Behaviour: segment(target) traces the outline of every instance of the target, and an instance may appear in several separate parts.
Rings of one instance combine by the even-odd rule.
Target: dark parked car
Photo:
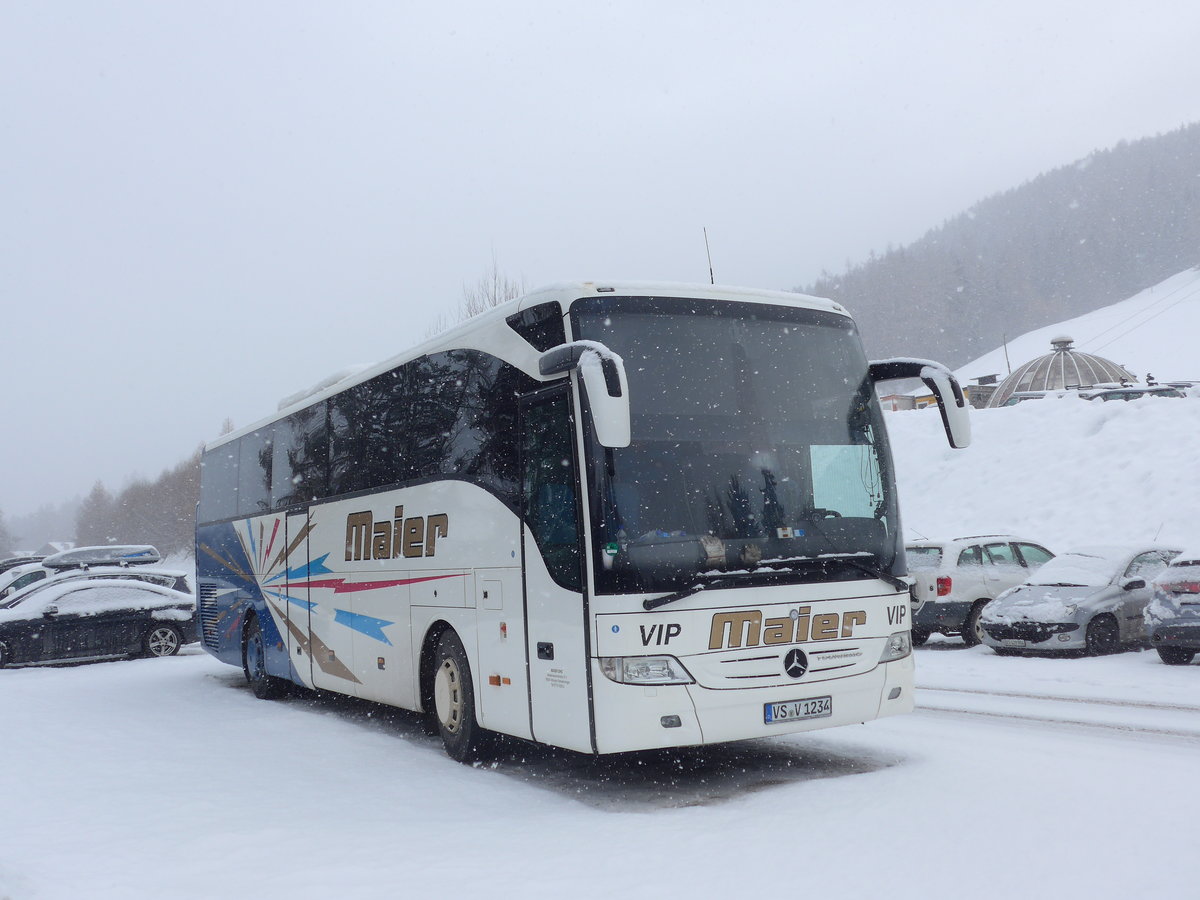
[[[1151,585],[1153,597],[1144,614],[1144,620],[1150,645],[1156,650],[1164,663],[1171,665],[1187,665],[1200,650],[1200,548],[1193,548],[1181,555],[1157,575]]]
[[[184,643],[196,641],[195,602],[193,595],[142,580],[93,572],[85,577],[51,578],[25,589],[0,606],[0,666],[51,664],[141,656],[173,656]]]

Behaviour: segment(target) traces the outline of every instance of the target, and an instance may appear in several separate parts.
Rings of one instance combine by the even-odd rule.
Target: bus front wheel
[[[246,628],[243,643],[243,670],[255,696],[260,699],[275,699],[285,694],[286,684],[282,679],[269,675],[266,671],[265,646],[260,625],[256,616],[251,616]]]
[[[465,763],[482,759],[490,743],[489,735],[479,724],[475,716],[475,698],[469,663],[461,641],[453,630],[447,630],[440,638],[437,646],[433,688],[434,713],[446,753],[454,760]]]

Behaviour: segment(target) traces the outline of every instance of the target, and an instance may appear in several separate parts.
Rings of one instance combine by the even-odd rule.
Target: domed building
[[[1133,383],[1136,377],[1122,367],[1104,358],[1073,349],[1073,338],[1062,336],[1051,341],[1052,352],[1026,363],[1015,370],[998,385],[988,402],[988,408],[1004,406],[1015,392],[1031,391],[1035,392],[1086,388],[1102,384]]]

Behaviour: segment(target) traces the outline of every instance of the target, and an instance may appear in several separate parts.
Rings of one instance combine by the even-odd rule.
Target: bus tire
[[[284,681],[267,673],[265,665],[265,644],[257,617],[252,615],[247,623],[243,641],[243,671],[256,697],[265,700],[278,698],[284,694],[286,686]]]
[[[446,630],[437,643],[433,687],[433,710],[446,754],[455,760],[466,764],[483,758],[491,742],[489,733],[480,726],[475,715],[475,697],[469,663],[461,641],[453,630]]]

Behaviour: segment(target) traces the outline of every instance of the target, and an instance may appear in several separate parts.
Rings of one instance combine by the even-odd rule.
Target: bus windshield
[[[624,358],[630,392],[633,440],[628,448],[605,449],[588,436],[587,463],[592,516],[590,533],[599,593],[624,593],[682,589],[711,574],[737,573],[801,581],[864,578],[863,567],[902,575],[895,493],[882,419],[867,372],[867,362],[851,319],[831,312],[754,303],[646,297],[609,297],[580,299],[572,308],[574,332],[579,338],[600,341]]]

